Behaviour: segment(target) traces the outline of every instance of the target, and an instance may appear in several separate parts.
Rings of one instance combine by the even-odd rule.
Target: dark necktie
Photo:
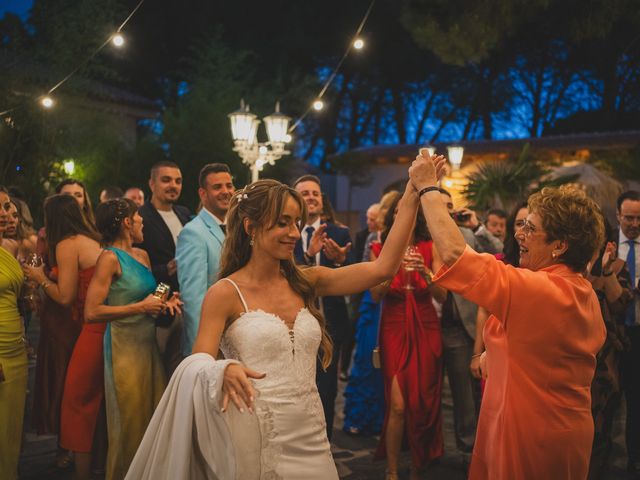
[[[219,225],[224,235],[226,236],[226,224],[221,224]]]
[[[635,283],[636,271],[635,240],[627,240],[626,242],[629,246],[629,251],[626,260],[627,268],[628,268],[632,291],[634,291],[636,286]],[[631,326],[635,325],[635,301],[632,301],[627,311],[625,321],[626,325]]]
[[[313,226],[308,226],[304,229],[307,234],[306,246],[305,251],[308,251],[313,233],[314,233],[315,229]]]

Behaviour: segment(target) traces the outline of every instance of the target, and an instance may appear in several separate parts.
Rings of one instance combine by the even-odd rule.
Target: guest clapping
[[[107,479],[119,479],[124,477],[166,385],[165,375],[156,341],[154,316],[168,309],[172,313],[181,311],[179,296],[174,293],[170,300],[154,295],[156,282],[151,271],[149,257],[144,250],[133,248],[133,242],[143,242],[143,222],[134,203],[127,199],[116,199],[100,204],[96,211],[97,227],[101,233],[105,249],[98,261],[94,277],[89,287],[85,308],[85,315],[88,322],[108,322],[104,341],[105,385],[109,447],[107,466]]]
[[[517,236],[520,247],[520,269],[509,266],[490,255],[481,255],[466,246],[463,237],[441,202],[436,185],[439,173],[445,172],[444,157],[427,157],[425,152],[417,157],[409,171],[412,183],[421,196],[421,204],[434,240],[445,265],[434,277],[435,283],[459,293],[491,312],[484,329],[489,374],[484,395],[470,471],[470,479],[561,478],[586,478],[594,430],[590,407],[590,389],[595,367],[595,358],[605,339],[605,329],[597,297],[590,284],[581,274],[604,241],[603,219],[599,207],[580,190],[572,187],[546,188],[529,198],[529,213]]]

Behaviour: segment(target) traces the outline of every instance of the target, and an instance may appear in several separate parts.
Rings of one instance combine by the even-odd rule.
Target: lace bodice
[[[261,435],[259,479],[264,480],[274,480],[300,478],[301,472],[308,471],[301,476],[311,478],[338,479],[328,443],[322,406],[316,385],[316,366],[322,332],[319,323],[306,307],[299,310],[292,329],[277,315],[258,309],[249,309],[237,285],[226,278],[236,289],[246,311],[227,328],[220,342],[220,348],[227,359],[235,359],[255,371],[266,374],[265,378],[252,380],[256,394],[255,406]],[[248,453],[243,451],[247,442],[235,442],[237,453],[248,458]],[[241,473],[238,478],[252,478]]]
[[[267,391],[271,394],[285,393],[292,394],[315,388],[316,361],[321,338],[321,330],[317,320],[305,307],[297,313],[293,329],[289,329],[283,320],[276,315],[260,310],[248,310],[230,325],[221,340],[220,347],[226,358],[239,360],[248,367],[258,372],[267,374],[265,378],[253,383],[261,395]]]

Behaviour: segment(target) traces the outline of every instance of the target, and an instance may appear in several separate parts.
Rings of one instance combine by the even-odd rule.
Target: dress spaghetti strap
[[[245,312],[248,312],[249,310],[246,302],[237,284],[232,280],[228,278],[223,278],[222,280],[226,281],[232,284],[235,289],[236,290],[241,301],[243,305]]]

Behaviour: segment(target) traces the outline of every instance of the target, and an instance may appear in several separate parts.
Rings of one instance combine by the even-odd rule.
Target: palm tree
[[[509,212],[519,202],[526,199],[530,194],[546,186],[555,186],[575,180],[576,175],[564,175],[552,178],[550,176],[552,169],[536,161],[532,157],[529,144],[525,144],[517,158],[511,158],[505,161],[488,162],[479,166],[478,170],[467,175],[468,183],[463,193],[471,203],[471,207],[479,211],[483,211],[492,208],[500,208]]]

